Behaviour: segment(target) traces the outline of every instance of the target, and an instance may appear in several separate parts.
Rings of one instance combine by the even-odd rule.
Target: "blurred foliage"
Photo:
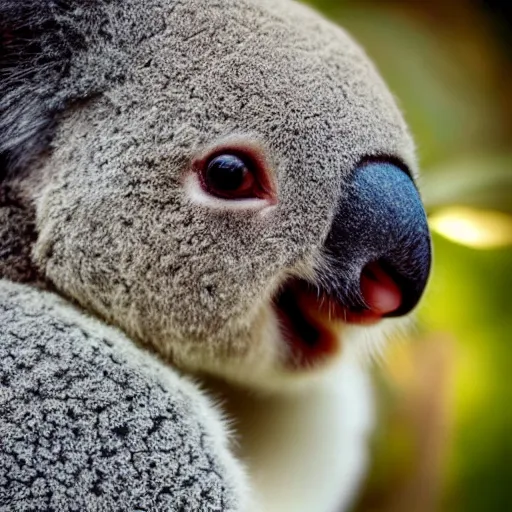
[[[512,510],[512,494],[508,491],[512,478],[512,326],[512,246],[479,250],[434,235],[434,271],[420,314],[418,333],[406,343],[391,344],[386,362],[376,371],[381,395],[380,425],[374,439],[374,463],[357,511],[420,512],[475,512]],[[509,17],[512,11],[504,2],[459,0],[399,1],[312,0],[308,1],[346,29],[359,41],[376,63],[399,102],[415,136],[423,174],[421,188],[430,214],[440,215],[449,206],[471,207],[475,216],[482,210],[503,212],[512,223],[512,28]],[[487,230],[504,231],[503,223],[481,223]]]

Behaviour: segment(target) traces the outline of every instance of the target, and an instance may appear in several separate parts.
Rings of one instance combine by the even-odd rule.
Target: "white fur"
[[[374,405],[370,379],[364,367],[348,352],[339,362],[307,389],[302,385],[297,390],[279,394],[264,394],[236,391],[232,387],[222,386],[220,391],[225,407],[231,415],[238,439],[238,448],[236,452],[247,468],[256,505],[248,512],[340,512],[346,510],[352,503],[365,474],[368,457],[368,442],[374,422]]]

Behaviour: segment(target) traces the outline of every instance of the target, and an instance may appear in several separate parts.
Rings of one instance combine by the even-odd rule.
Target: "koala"
[[[357,354],[373,350],[418,304],[430,275],[431,243],[424,209],[417,187],[418,170],[412,138],[393,97],[361,48],[344,31],[304,5],[287,0],[0,0],[0,447],[0,510],[311,512],[338,512],[351,506],[365,471],[374,410],[371,382]]]

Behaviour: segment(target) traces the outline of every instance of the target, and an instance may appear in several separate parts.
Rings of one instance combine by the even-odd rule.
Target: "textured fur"
[[[1,332],[0,355],[0,510],[4,512],[26,512],[34,510],[83,511],[169,510],[184,511],[239,511],[243,503],[244,475],[229,453],[220,416],[194,385],[136,347],[121,333],[84,315],[56,296],[0,280],[0,318]]]
[[[371,158],[391,162],[416,175],[413,144],[395,102],[362,50],[341,30],[306,7],[288,0],[40,0],[0,0],[0,216],[0,277],[30,283],[62,296],[90,314],[121,329],[128,337],[114,336],[131,354],[123,361],[133,378],[155,383],[144,369],[140,378],[135,360],[148,358],[128,347],[133,342],[158,353],[168,364],[173,385],[157,398],[179,408],[182,384],[195,402],[190,383],[180,381],[173,367],[192,373],[224,400],[234,419],[240,446],[236,453],[246,461],[259,512],[304,511],[332,512],[337,502],[348,505],[364,467],[366,438],[371,421],[369,389],[354,363],[331,364],[332,375],[295,369],[289,345],[283,340],[271,300],[289,276],[330,279],[325,248],[337,213],[362,215],[346,201],[355,185],[354,169]],[[276,184],[278,204],[264,209],[232,209],[222,202],[207,202],[193,186],[192,162],[209,150],[232,144],[250,147],[263,156]],[[30,336],[19,343],[36,346],[40,329],[63,355],[82,343],[101,351],[101,359],[84,359],[89,380],[109,351],[96,336],[55,332],[54,324],[61,312],[41,310],[40,321],[31,320],[31,309],[22,301],[53,301],[48,294],[35,298],[27,291],[16,289],[20,322],[32,324]],[[289,491],[274,484],[291,461],[295,446],[307,446],[306,454],[322,453],[317,466],[296,472]],[[247,496],[242,479],[220,473],[217,499],[232,500],[234,510],[243,511],[239,496]],[[219,464],[230,467],[230,457],[222,447],[225,437],[213,411],[212,427],[221,441],[209,451]],[[195,429],[207,429],[205,398],[197,391],[198,409],[190,414]],[[341,333],[344,348],[365,329],[345,326]],[[310,385],[305,395],[281,394],[283,388],[297,388],[300,381]],[[233,388],[233,382],[263,392],[262,396]],[[50,394],[55,392],[50,370],[43,370]],[[85,333],[90,320],[75,319]],[[363,261],[374,254],[361,245]],[[183,427],[169,425],[169,437]],[[4,330],[1,342],[14,343]],[[330,460],[328,446],[340,452]],[[213,381],[219,377],[230,383],[227,387]],[[324,483],[315,492],[313,477]],[[327,436],[320,425],[331,425]],[[258,425],[258,433],[243,425]]]

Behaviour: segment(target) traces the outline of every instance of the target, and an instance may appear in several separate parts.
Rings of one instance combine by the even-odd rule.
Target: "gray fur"
[[[192,385],[145,353],[137,349],[119,332],[96,323],[54,296],[0,280],[0,512],[51,511],[161,511],[239,511],[240,498],[237,494],[242,479],[217,434],[223,431],[218,420]]]
[[[0,187],[0,277],[8,278],[17,282],[35,282],[39,279],[31,258],[31,247],[37,236],[35,230],[35,216],[33,208],[19,193],[16,188],[6,184]]]

